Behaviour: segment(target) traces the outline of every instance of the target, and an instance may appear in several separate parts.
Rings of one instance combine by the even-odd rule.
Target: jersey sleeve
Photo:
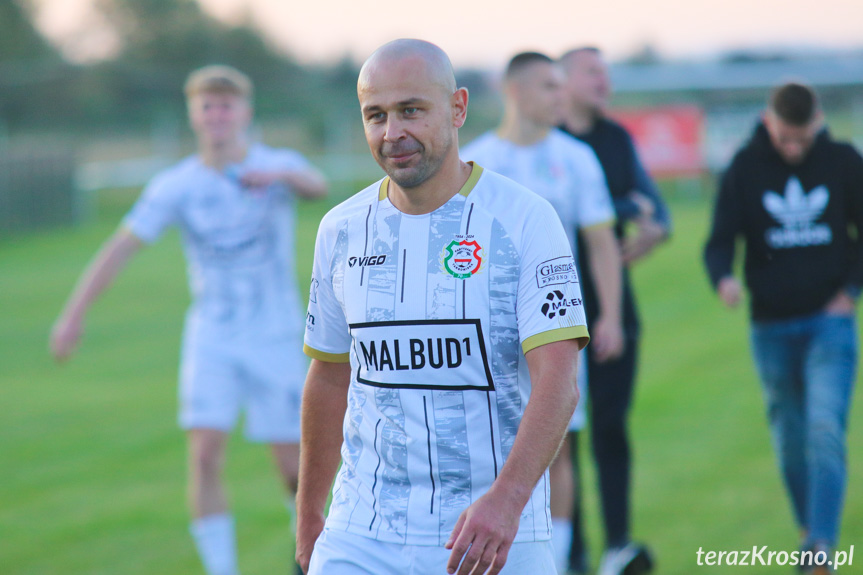
[[[297,171],[303,171],[311,168],[310,162],[300,153],[296,151],[288,149],[281,149],[276,152],[276,156],[278,164],[282,169]]]
[[[578,339],[580,348],[584,347],[589,339],[583,302],[576,268],[568,240],[559,219],[550,204],[541,199],[525,216],[521,244],[521,260],[516,311],[520,342],[525,353],[536,347],[557,341],[569,339]]]
[[[580,184],[577,199],[578,228],[587,228],[604,224],[614,224],[616,216],[614,207],[602,168],[596,155],[592,150],[585,150],[576,175]]]
[[[273,152],[272,160],[273,162],[272,167],[276,169],[292,172],[302,172],[312,170],[313,166],[303,155],[296,151],[289,149],[278,149]],[[293,199],[293,191],[289,185],[279,185],[277,188],[281,196],[289,199]]]
[[[171,185],[170,180],[166,175],[157,176],[150,182],[123,221],[124,225],[136,236],[147,244],[155,242],[167,228],[179,222],[179,194],[175,186]]]
[[[721,279],[732,274],[738,237],[743,231],[744,220],[738,176],[742,162],[738,155],[734,160],[729,168],[721,179],[719,191],[716,195],[713,213],[711,230],[704,248],[703,255],[705,265],[712,285],[716,290]]]
[[[351,337],[343,307],[335,295],[331,270],[331,258],[335,241],[335,232],[328,227],[326,217],[319,229],[316,242],[304,341],[304,352],[312,358],[333,363],[348,363]]]

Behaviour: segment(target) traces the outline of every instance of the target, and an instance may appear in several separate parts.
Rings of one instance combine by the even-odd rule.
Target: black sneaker
[[[807,575],[832,575],[834,572],[829,560],[832,554],[828,545],[817,543],[812,546],[804,550],[801,556],[801,563],[800,568],[803,573]],[[826,562],[819,565],[818,560],[823,560]],[[805,556],[805,561],[802,560]]]
[[[646,546],[632,542],[623,547],[609,549],[603,555],[599,570],[597,575],[640,575],[648,573],[653,569],[654,562],[650,552]]]

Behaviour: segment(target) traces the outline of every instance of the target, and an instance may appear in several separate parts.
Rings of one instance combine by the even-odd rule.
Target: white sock
[[[294,493],[286,496],[284,504],[290,516],[290,529],[293,536],[296,537],[297,521],[297,516],[296,499]]]
[[[220,514],[210,515],[191,521],[190,530],[202,562],[208,575],[238,575],[234,521],[230,514],[224,513]]]
[[[552,517],[552,541],[554,552],[555,565],[559,573],[566,573],[568,567],[569,557],[573,527],[571,520],[557,517]]]

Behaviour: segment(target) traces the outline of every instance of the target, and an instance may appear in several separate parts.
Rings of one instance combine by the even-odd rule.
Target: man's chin
[[[802,164],[805,156],[799,156],[790,157],[780,154],[787,165],[796,166]]]
[[[219,147],[227,145],[232,143],[236,140],[236,136],[231,133],[220,133],[216,134],[210,133],[204,137],[205,141],[211,146],[215,147]]]
[[[386,173],[389,175],[390,179],[403,189],[408,189],[417,187],[426,181],[426,178],[418,169],[411,167],[413,168],[385,168]]]

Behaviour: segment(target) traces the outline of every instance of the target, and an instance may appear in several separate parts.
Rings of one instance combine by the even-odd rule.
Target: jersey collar
[[[458,193],[466,198],[476,185],[484,170],[480,165],[472,161],[466,162],[473,167],[469,177]],[[387,193],[390,177],[386,176],[381,182],[379,189],[378,201],[382,201],[387,199]]]

